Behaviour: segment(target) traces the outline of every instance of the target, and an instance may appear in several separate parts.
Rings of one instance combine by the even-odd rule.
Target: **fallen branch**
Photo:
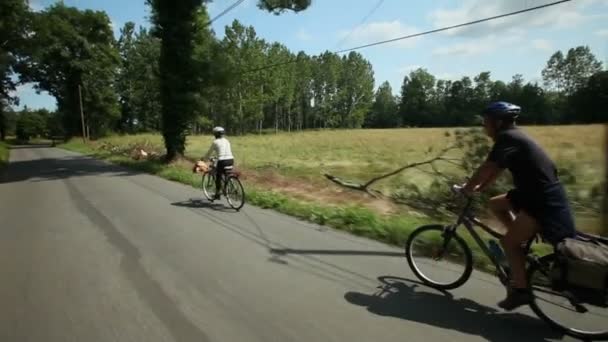
[[[408,169],[415,168],[425,165],[431,165],[434,171],[441,176],[445,176],[438,171],[434,165],[435,162],[440,161],[455,162],[456,159],[444,157],[446,153],[456,148],[456,146],[450,146],[440,151],[438,155],[425,161],[408,164],[393,171],[375,177],[363,183],[359,183],[348,181],[324,172],[324,176],[329,180],[336,184],[346,188],[365,192],[375,197],[383,197],[382,193],[376,190],[370,189],[371,185],[379,181],[398,174]]]

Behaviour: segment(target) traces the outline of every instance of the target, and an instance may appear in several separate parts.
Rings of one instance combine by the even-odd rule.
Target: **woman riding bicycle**
[[[220,191],[222,178],[226,175],[226,168],[234,166],[234,158],[231,149],[231,144],[225,136],[225,130],[221,127],[216,127],[212,129],[215,138],[206,154],[200,160],[207,161],[214,154],[217,156],[218,160],[216,167],[216,190],[214,200],[220,200]]]
[[[574,221],[564,188],[559,181],[555,165],[542,148],[522,131],[516,127],[515,122],[521,111],[520,107],[506,102],[494,102],[484,109],[482,116],[486,134],[495,142],[486,160],[477,170],[461,191],[470,196],[473,192],[481,191],[493,183],[503,170],[507,168],[511,172],[515,188],[507,193],[492,198],[489,203],[490,209],[507,229],[507,233],[501,240],[510,265],[511,272],[510,276],[511,282],[505,299],[498,304],[502,309],[511,310],[529,303],[531,299],[528,291],[525,270],[525,255],[521,245],[540,233],[549,242],[555,245],[566,237],[571,237],[575,235]]]

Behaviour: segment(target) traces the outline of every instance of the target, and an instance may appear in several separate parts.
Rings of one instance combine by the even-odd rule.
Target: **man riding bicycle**
[[[499,307],[509,311],[529,303],[531,299],[528,291],[525,270],[525,256],[522,245],[539,233],[549,242],[555,245],[566,237],[573,237],[575,233],[575,225],[565,190],[559,181],[555,165],[542,148],[514,124],[521,111],[520,107],[506,102],[494,102],[484,109],[482,116],[486,134],[495,142],[486,160],[473,175],[461,191],[470,196],[474,192],[483,190],[495,181],[503,170],[507,168],[511,172],[515,188],[506,194],[493,197],[489,203],[490,209],[507,229],[507,234],[500,240],[511,268],[510,275],[511,283],[508,289],[506,299],[498,303]]]
[[[226,175],[226,168],[232,167],[234,164],[234,158],[232,154],[230,142],[226,139],[224,128],[218,126],[218,127],[213,128],[213,133],[215,138],[206,154],[200,159],[207,162],[212,155],[216,155],[218,159],[216,167],[216,190],[214,200],[220,200],[220,191],[222,178]]]

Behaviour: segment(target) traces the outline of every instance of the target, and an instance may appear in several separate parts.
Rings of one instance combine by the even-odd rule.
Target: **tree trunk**
[[[279,119],[278,115],[278,102],[275,102],[275,134],[278,134]]]
[[[603,211],[603,218],[601,234],[604,236],[608,236],[608,124],[605,124],[604,129],[605,140],[604,149],[604,159],[605,157],[604,166],[604,190]]]
[[[291,106],[288,106],[287,113],[287,118],[288,124],[287,122],[288,128],[288,132],[291,132],[292,121],[291,114]]]
[[[242,95],[240,87],[240,84],[239,86],[238,96],[239,98],[239,120],[240,134],[242,135],[244,131],[243,124],[244,119],[243,119],[242,100]]]
[[[6,138],[6,120],[4,112],[4,108],[1,102],[0,103],[0,141],[4,141]]]

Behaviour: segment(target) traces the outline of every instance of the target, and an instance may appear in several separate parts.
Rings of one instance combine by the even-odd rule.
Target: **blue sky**
[[[608,57],[608,0],[574,0],[567,3],[533,12],[464,28],[359,50],[374,66],[376,86],[388,79],[394,92],[398,93],[404,75],[421,66],[441,79],[457,79],[465,75],[473,76],[482,71],[491,71],[493,79],[510,80],[515,73],[523,74],[525,80],[540,81],[540,73],[550,55],[558,49],[565,50],[580,45],[589,45],[595,55],[606,64]],[[436,28],[465,22],[552,2],[551,0],[385,0],[362,25],[361,20],[378,4],[378,0],[312,0],[312,7],[298,14],[288,13],[277,16],[258,10],[255,0],[246,0],[240,6],[215,22],[213,28],[219,38],[223,37],[225,26],[237,19],[247,25],[254,26],[259,36],[269,41],[279,41],[295,52],[302,50],[312,55],[328,50],[332,51]],[[132,21],[139,25],[148,26],[149,11],[144,0],[63,0],[66,5],[107,11],[116,35],[125,22]],[[33,108],[55,108],[54,98],[44,94],[37,94],[31,85],[22,85],[17,92],[23,105]],[[214,0],[208,7],[212,17],[233,3],[235,0]],[[53,0],[30,0],[30,7],[40,10],[56,1]]]

